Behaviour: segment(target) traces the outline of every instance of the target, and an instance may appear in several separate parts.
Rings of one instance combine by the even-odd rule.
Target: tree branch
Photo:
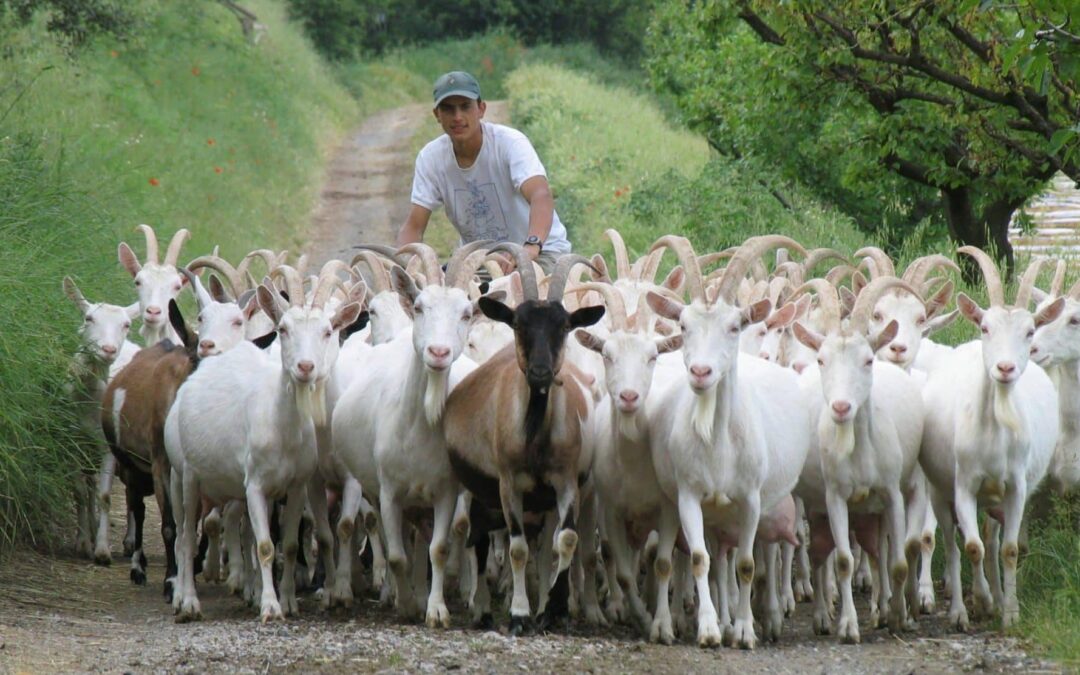
[[[729,156],[737,160],[742,159],[742,155],[735,147],[727,148],[722,148],[717,140],[707,135],[706,140],[709,145],[722,156]],[[764,180],[759,178],[757,182],[763,187],[787,210],[793,211],[794,207],[788,198],[777,190],[768,185]]]
[[[764,42],[780,46],[784,46],[786,43],[782,36],[770,26],[758,15],[751,10],[748,5],[744,4],[738,13],[738,17],[744,21]]]
[[[903,177],[929,187],[941,189],[943,187],[931,179],[929,170],[925,167],[909,160],[903,159],[894,153],[890,153],[882,159],[883,164],[887,167]]]
[[[991,63],[992,52],[989,46],[982,42],[968,31],[955,22],[949,21],[947,17],[942,16],[938,19],[954,37],[974,54],[982,61],[987,64]]]

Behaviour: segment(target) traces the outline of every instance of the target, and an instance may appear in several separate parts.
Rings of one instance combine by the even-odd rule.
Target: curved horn
[[[297,307],[303,307],[305,299],[304,286],[304,282],[298,270],[286,264],[281,264],[271,270],[269,276],[272,281],[280,278],[284,280],[289,298],[290,306]]]
[[[247,290],[247,286],[243,278],[238,271],[233,266],[223,259],[216,256],[211,255],[198,257],[187,264],[186,268],[193,272],[199,269],[208,268],[212,269],[220,273],[227,280],[230,285],[233,296],[238,297],[245,290]]]
[[[785,289],[791,283],[788,278],[778,277],[771,280],[768,285],[768,292],[767,296],[770,301],[773,308],[780,308],[780,299]]]
[[[247,273],[255,258],[262,259],[266,267],[267,271],[271,270],[279,264],[276,254],[272,251],[268,249],[257,249],[247,253],[236,268],[237,272],[243,276]]]
[[[521,278],[524,301],[539,301],[539,291],[535,272],[531,259],[521,246],[510,242],[502,242],[490,249],[488,253],[504,251],[514,256],[519,274]]]
[[[629,279],[631,275],[631,270],[626,245],[620,233],[612,227],[604,231],[604,235],[612,244],[616,260],[616,266],[617,278],[624,279]]]
[[[1025,271],[1018,286],[1013,307],[1027,309],[1029,305],[1034,285],[1041,270],[1044,265],[1051,262],[1051,259],[1046,257],[1039,257],[1031,261],[1031,262]]]
[[[874,246],[868,246],[860,249],[855,252],[856,258],[868,258],[872,260],[876,267],[877,276],[885,276],[896,277],[895,266],[891,258],[881,248]]]
[[[552,273],[548,279],[549,283],[546,298],[548,302],[561,302],[571,269],[576,265],[580,264],[595,270],[590,261],[582,255],[570,253],[559,257]]]
[[[482,265],[492,279],[502,278],[506,275],[503,270],[501,265],[496,261],[486,257]]]
[[[666,235],[659,238],[651,247],[650,252],[670,248],[674,250],[683,267],[691,300],[701,300],[704,304],[708,302],[705,290],[705,285],[698,259],[689,240],[677,235]]]
[[[139,224],[136,229],[144,234],[146,242],[146,254],[145,263],[159,264],[159,248],[156,234],[151,226],[144,224]]]
[[[708,266],[716,263],[722,260],[729,260],[737,251],[739,246],[734,246],[721,251],[708,253],[697,257],[699,266],[703,269]]]
[[[323,265],[314,288],[311,306],[314,309],[322,309],[336,287],[344,288],[343,280],[336,273],[343,270],[351,275],[351,271],[349,267],[344,261],[333,259]]]
[[[444,283],[448,287],[453,287],[465,289],[475,270],[487,254],[487,247],[495,242],[489,240],[479,240],[461,246],[455,250],[447,264]],[[471,261],[471,266],[463,264],[467,261]],[[478,258],[475,254],[481,251],[482,253]]]
[[[610,284],[595,282],[585,282],[573,288],[571,292],[575,293],[593,291],[600,293],[607,308],[607,314],[610,318],[615,330],[629,331],[628,320],[623,296],[615,287]]]
[[[835,287],[839,285],[844,279],[856,273],[855,268],[848,264],[840,264],[829,270],[824,277],[826,281]]]
[[[940,254],[932,254],[915,259],[909,264],[902,277],[905,281],[914,287],[922,289],[931,272],[939,268],[949,268],[958,274],[962,273],[959,267],[952,259]]]
[[[215,301],[202,284],[198,276],[190,268],[180,267],[177,270],[186,277],[194,292],[196,297],[198,309],[200,312]]]
[[[987,253],[974,246],[958,247],[957,252],[967,255],[975,259],[984,277],[990,301],[991,306],[1003,307],[1005,303],[1004,289],[996,265]]]
[[[803,263],[803,267],[806,273],[810,273],[818,264],[826,260],[834,259],[846,264],[850,264],[848,258],[836,250],[831,248],[824,247],[814,249],[809,252]]]
[[[362,262],[367,265],[370,271],[372,285],[376,293],[393,291],[389,272],[378,255],[370,250],[363,250],[352,259],[352,265],[357,265]]]
[[[790,299],[794,300],[812,290],[816,292],[821,313],[824,320],[827,332],[839,332],[841,325],[841,317],[842,309],[838,291],[835,286],[823,279],[818,278],[807,281],[795,290]]]
[[[787,247],[803,256],[807,255],[806,250],[796,241],[787,236],[779,235],[765,235],[747,239],[732,258],[727,267],[717,286],[717,298],[723,300],[729,304],[733,303],[735,291],[739,282],[746,274],[747,269],[751,267],[755,261],[760,261],[761,256],[769,250],[782,246]]]
[[[438,259],[438,255],[431,246],[420,242],[415,242],[402,246],[398,251],[399,254],[410,253],[419,257],[423,264],[424,273],[428,284],[444,284],[444,274]]]
[[[809,267],[793,261],[781,262],[774,271],[775,275],[774,278],[785,278],[790,281],[793,286],[800,286],[805,280],[805,272]]]
[[[1065,275],[1067,271],[1067,262],[1061,258],[1056,261],[1056,267],[1050,290],[1050,297],[1060,297],[1063,286]]]
[[[180,228],[173,236],[167,249],[164,262],[165,265],[169,265],[176,266],[179,255],[184,242],[190,238],[190,232],[185,228]]]
[[[662,251],[656,251],[647,255],[645,264],[642,273],[641,280],[650,283],[654,283],[663,255]]]
[[[891,289],[898,288],[903,289],[922,302],[921,294],[908,283],[894,276],[882,276],[872,280],[857,296],[849,318],[849,326],[852,331],[866,334],[871,313],[881,295]]]

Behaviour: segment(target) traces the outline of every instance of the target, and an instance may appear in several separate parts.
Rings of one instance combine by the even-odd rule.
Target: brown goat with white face
[[[515,332],[515,345],[504,349],[468,376],[453,390],[446,403],[444,427],[451,463],[459,480],[476,496],[474,503],[501,511],[511,537],[510,552],[514,589],[511,611],[511,633],[521,634],[531,613],[524,580],[529,551],[524,532],[524,511],[559,509],[554,546],[558,554],[558,570],[546,609],[540,620],[542,628],[567,615],[569,586],[568,571],[578,538],[575,528],[578,517],[584,427],[590,408],[581,372],[563,360],[566,337],[572,330],[597,323],[604,313],[604,307],[584,307],[570,314],[560,302],[570,268],[576,263],[589,264],[583,257],[570,255],[561,258],[552,277],[546,302],[540,300],[531,262],[518,246],[505,244],[498,247],[516,253],[526,299],[513,310],[495,299],[480,298],[480,309],[491,319],[508,324]]]
[[[142,527],[145,510],[142,499],[151,494],[155,496],[162,518],[161,532],[165,545],[167,564],[164,594],[171,602],[176,566],[174,547],[176,528],[166,488],[170,469],[163,438],[166,416],[180,386],[198,365],[197,336],[187,330],[175,300],[169,300],[168,313],[172,328],[180,337],[182,344],[176,344],[167,339],[140,351],[132,360],[109,384],[102,399],[101,420],[104,435],[117,461],[118,472],[126,487],[128,508],[133,510],[136,525],[135,546],[132,556],[131,580],[137,584],[144,584],[146,559],[142,552]]]

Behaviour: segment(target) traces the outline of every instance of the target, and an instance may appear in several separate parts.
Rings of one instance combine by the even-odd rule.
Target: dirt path
[[[204,621],[178,626],[160,594],[164,558],[155,506],[148,499],[146,534],[150,584],[143,588],[130,584],[127,562],[116,553],[111,567],[99,567],[70,555],[70,545],[54,556],[25,550],[0,563],[0,672],[339,672],[343,671],[594,672],[761,672],[820,673],[851,672],[1056,671],[1055,666],[1027,656],[1018,642],[989,631],[957,636],[947,632],[942,613],[921,621],[917,631],[897,637],[868,627],[865,599],[860,597],[863,646],[845,646],[828,637],[812,636],[809,605],[801,603],[778,645],[764,645],[753,653],[727,649],[703,651],[689,643],[668,647],[649,645],[627,628],[592,629],[576,622],[570,634],[512,639],[499,632],[478,632],[468,628],[467,613],[450,590],[454,628],[436,631],[401,623],[372,599],[361,599],[351,611],[322,615],[314,596],[301,597],[301,618],[264,626],[257,624],[257,612],[227,594],[222,585],[199,582]],[[309,253],[320,262],[361,241],[390,242],[407,209],[416,133],[425,131],[426,105],[384,112],[367,120],[335,153],[314,221]],[[124,495],[117,482],[112,507],[112,551],[120,552],[124,520]],[[488,118],[505,119],[505,107],[495,106]]]

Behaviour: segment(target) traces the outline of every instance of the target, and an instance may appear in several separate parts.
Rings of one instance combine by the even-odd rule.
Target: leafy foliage
[[[10,13],[22,23],[28,23],[37,12],[46,12],[48,16],[46,26],[48,31],[59,36],[74,47],[82,46],[93,35],[106,34],[122,39],[129,37],[137,25],[137,16],[126,3],[115,0],[0,0],[0,16]]]

